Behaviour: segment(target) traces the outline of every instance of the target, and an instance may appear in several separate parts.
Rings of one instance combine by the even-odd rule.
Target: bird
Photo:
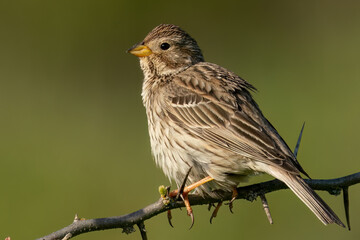
[[[202,53],[195,39],[177,25],[169,24],[160,24],[148,33],[144,40],[130,48],[128,52],[138,57],[144,76],[142,87],[142,98],[146,111],[152,153],[156,163],[170,180],[174,180],[179,188],[183,184],[184,178],[187,185],[192,184],[192,188],[182,193],[189,215],[193,213],[187,197],[188,192],[193,189],[202,196],[218,196],[227,192],[233,192],[233,200],[236,196],[236,187],[247,180],[251,176],[261,173],[266,173],[285,183],[295,194],[316,216],[325,225],[334,223],[343,227],[343,223],[334,212],[304,180],[301,174],[309,177],[299,163],[295,155],[271,123],[266,119],[252,95],[256,88],[238,75],[216,64],[205,61]],[[179,190],[171,196],[179,194]]]

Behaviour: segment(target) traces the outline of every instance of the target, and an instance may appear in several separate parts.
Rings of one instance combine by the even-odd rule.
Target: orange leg
[[[198,187],[208,182],[213,180],[213,178],[209,176],[206,177],[197,182],[185,187],[184,186],[186,182],[189,172],[188,172],[180,189],[175,190],[169,193],[169,197],[178,199],[177,198],[180,196],[184,202],[184,203],[186,207],[188,216],[190,216],[192,220],[192,223],[190,227],[191,229],[194,223],[194,217],[192,209],[188,198],[188,194],[193,190]],[[170,225],[172,225],[169,218],[169,212],[168,215],[168,219],[170,223]]]
[[[195,183],[192,184],[184,188],[182,193],[183,195],[187,194],[196,188],[210,181],[215,180],[212,177],[208,176],[204,178]],[[169,197],[176,197],[179,193],[179,189],[170,192]]]

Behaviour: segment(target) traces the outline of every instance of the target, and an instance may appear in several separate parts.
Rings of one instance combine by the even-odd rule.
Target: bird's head
[[[198,62],[204,61],[202,53],[195,40],[187,33],[177,26],[169,24],[161,24],[153,29],[145,38],[142,42],[135,45],[127,51],[140,58],[140,64],[145,76],[162,76],[175,74],[184,70],[194,64]]]

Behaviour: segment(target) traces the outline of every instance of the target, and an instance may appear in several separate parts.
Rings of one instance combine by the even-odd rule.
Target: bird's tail
[[[326,225],[328,224],[335,223],[345,228],[345,226],[336,214],[332,210],[320,197],[315,191],[311,189],[309,185],[299,176],[278,168],[270,167],[270,171],[266,171],[271,175],[285,183],[306,205],[319,219],[322,223]]]

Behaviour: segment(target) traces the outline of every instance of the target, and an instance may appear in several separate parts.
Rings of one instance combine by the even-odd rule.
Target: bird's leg
[[[192,224],[190,228],[193,226],[194,220],[194,219],[190,205],[185,202],[185,199],[183,195],[184,188],[190,172],[192,168],[191,166],[185,176],[183,181],[179,189],[171,192],[169,192],[169,187],[167,190],[167,194],[165,195],[171,198],[175,198],[175,201],[177,201],[180,196],[181,196],[187,208],[188,214],[189,215],[188,205],[189,205],[191,212]],[[168,209],[167,214],[168,221],[171,227],[173,227],[171,220],[172,218],[171,210],[169,210]],[[188,201],[187,195],[186,194],[187,203]]]
[[[180,189],[170,192],[169,197],[177,199],[179,195],[181,197],[184,202],[185,205],[187,210],[187,214],[191,217],[192,223],[190,227],[191,229],[194,223],[194,218],[193,211],[191,207],[190,203],[188,199],[188,195],[191,191],[200,186],[214,179],[209,176],[208,176],[195,183],[192,184],[186,187],[181,187]]]
[[[170,192],[169,196],[173,198],[181,195],[182,194],[187,194],[196,188],[210,181],[215,180],[212,177],[208,176],[204,178],[182,189],[181,188]]]
[[[180,188],[169,193],[169,197],[171,198],[175,198],[176,201],[180,196],[184,202],[185,205],[187,210],[187,214],[191,217],[192,223],[190,227],[190,228],[193,226],[194,222],[194,217],[192,209],[188,199],[188,195],[191,191],[200,186],[212,180],[213,180],[213,178],[209,176],[206,177],[197,182],[190,185],[186,187],[185,186],[188,176],[190,172],[191,169],[191,167],[186,175],[184,180]]]

